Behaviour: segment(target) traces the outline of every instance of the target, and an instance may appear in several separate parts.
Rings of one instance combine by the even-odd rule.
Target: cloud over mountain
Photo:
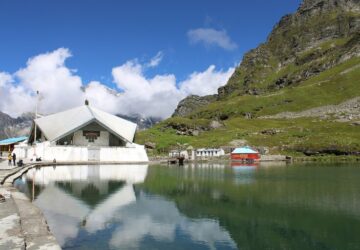
[[[205,45],[206,46],[217,46],[226,50],[233,50],[237,48],[238,47],[236,43],[230,38],[226,31],[227,30],[218,30],[210,28],[199,28],[197,29],[193,29],[188,31],[187,35],[189,40],[191,44],[196,44],[200,43]]]
[[[66,60],[72,56],[68,48],[60,48],[54,51],[38,55],[28,60],[25,68],[20,69],[14,73],[0,72],[0,110],[14,117],[26,112],[33,112],[35,108],[35,93],[38,89],[42,95],[39,107],[39,112],[47,114],[56,112],[83,104],[85,99],[89,99],[90,104],[114,114],[119,113],[127,115],[136,113],[145,116],[151,116],[165,118],[170,116],[179,101],[190,94],[204,95],[216,93],[218,87],[225,84],[235,69],[231,68],[224,70],[217,70],[213,64],[204,71],[191,73],[185,81],[178,82],[174,74],[161,74],[148,78],[145,73],[147,68],[159,66],[164,54],[160,52],[148,62],[142,64],[136,60],[130,60],[112,69],[112,78],[118,89],[112,89],[97,80],[85,84],[75,71],[65,65]]]

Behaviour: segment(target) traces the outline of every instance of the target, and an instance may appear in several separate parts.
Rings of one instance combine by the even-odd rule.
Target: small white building
[[[46,161],[89,161],[112,162],[147,162],[148,158],[144,146],[136,144],[133,142],[137,126],[136,124],[121,118],[105,112],[88,105],[85,105],[58,113],[35,119],[32,126],[27,145],[20,146],[16,146],[15,151],[18,157],[31,159],[35,156]],[[36,133],[36,139],[34,138]]]
[[[171,150],[169,153],[169,157],[171,158],[184,157],[185,159],[189,159],[189,155],[187,150],[180,150],[182,151],[176,150]]]
[[[219,148],[218,149],[212,148],[199,148],[201,149],[197,149],[195,154],[196,156],[196,158],[204,158],[219,157],[225,155],[225,153],[223,149]]]

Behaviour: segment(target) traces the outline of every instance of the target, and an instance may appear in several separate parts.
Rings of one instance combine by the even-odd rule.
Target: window
[[[96,141],[95,140],[100,136],[100,131],[83,131],[83,136],[85,136],[88,141],[88,142],[92,143]]]

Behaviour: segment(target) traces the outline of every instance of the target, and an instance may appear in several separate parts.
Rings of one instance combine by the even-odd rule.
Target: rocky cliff
[[[196,95],[191,95],[180,101],[180,102],[177,107],[172,116],[181,116],[183,117],[189,114],[195,110],[199,108],[203,107],[209,104],[217,99],[217,95],[213,95],[205,96],[201,97]]]

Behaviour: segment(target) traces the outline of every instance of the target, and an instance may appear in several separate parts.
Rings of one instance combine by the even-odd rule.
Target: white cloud
[[[15,75],[19,80],[20,85],[25,87],[28,91],[39,91],[43,97],[39,106],[39,112],[47,113],[51,113],[77,106],[84,102],[84,93],[81,91],[82,81],[80,77],[73,74],[72,70],[71,70],[65,66],[65,60],[71,56],[69,49],[60,48],[50,53],[42,54],[28,60],[27,67],[16,72]]]
[[[137,249],[141,247],[141,243],[144,238],[149,236],[158,241],[173,242],[176,237],[177,231],[183,235],[190,238],[189,243],[200,243],[210,249],[216,249],[219,243],[226,245],[229,248],[236,248],[236,243],[228,232],[220,225],[218,221],[205,218],[190,219],[180,213],[175,203],[164,199],[161,197],[152,196],[151,198],[143,194],[137,195],[137,201],[119,209],[113,215],[112,220],[122,225],[117,227],[113,234],[109,242],[112,247],[124,249],[133,248]]]
[[[35,105],[35,93],[38,89],[42,96],[39,107],[39,112],[46,114],[57,112],[83,104],[85,99],[89,100],[90,104],[113,114],[140,114],[144,116],[151,116],[165,118],[171,115],[180,100],[191,94],[204,95],[216,93],[217,88],[225,84],[235,69],[231,68],[224,70],[217,70],[213,64],[202,72],[194,72],[184,81],[178,83],[174,74],[162,74],[151,77],[146,77],[144,72],[150,67],[154,67],[160,63],[163,53],[159,53],[147,63],[141,64],[136,60],[130,60],[112,69],[112,76],[115,84],[121,92],[111,89],[99,81],[95,81],[85,84],[75,70],[69,69],[64,62],[72,55],[68,49],[61,48],[51,52],[42,54],[29,59],[25,67],[12,74],[0,71],[0,110],[14,117],[18,116],[25,112],[33,112]]]
[[[124,64],[113,69],[112,73],[114,78],[114,81],[120,89],[125,90],[120,99],[120,103],[119,107],[122,112],[139,113],[148,116],[167,117],[171,115],[180,100],[191,94],[200,95],[216,94],[218,88],[226,83],[233,72],[235,68],[230,68],[226,71],[216,71],[215,66],[211,65],[208,69],[203,72],[193,72],[185,81],[177,82],[175,75],[157,75],[152,78],[146,78],[143,73],[144,67],[136,61],[129,61]]]
[[[181,84],[181,90],[187,94],[194,94],[202,96],[207,95],[214,94],[219,87],[226,84],[227,81],[233,73],[234,69],[232,67],[225,71],[216,71],[215,66],[211,64],[208,69],[202,72],[195,72],[190,75],[187,80],[183,81]]]
[[[97,81],[91,81],[86,87],[85,92],[85,96],[87,100],[89,100],[90,104],[94,106],[94,107],[98,107],[105,111],[110,112],[108,113],[118,114],[119,112],[118,105],[119,107],[119,94],[117,93],[113,90],[109,88]]]
[[[159,65],[162,60],[164,55],[162,51],[159,51],[150,61],[147,65],[149,67],[155,67]]]
[[[35,102],[33,97],[27,92],[23,86],[19,85],[15,85],[14,81],[13,76],[9,74],[4,72],[0,72],[0,111],[7,113],[11,116],[16,117],[21,114],[30,111],[29,107],[34,107]]]
[[[197,28],[199,29],[195,29],[189,30],[187,34],[190,41],[192,44],[202,43],[207,46],[218,46],[226,50],[233,50],[237,48],[237,44],[230,38],[225,30],[217,30],[210,28]]]
[[[143,66],[133,61],[129,61],[119,67],[113,68],[112,72],[114,80],[118,87],[124,91],[120,99],[120,103],[119,107],[121,112],[135,113],[139,113],[148,116],[166,117],[170,115],[173,110],[176,106],[179,100],[185,96],[176,88],[176,79],[174,75],[157,75],[152,78],[146,78],[143,74]]]

